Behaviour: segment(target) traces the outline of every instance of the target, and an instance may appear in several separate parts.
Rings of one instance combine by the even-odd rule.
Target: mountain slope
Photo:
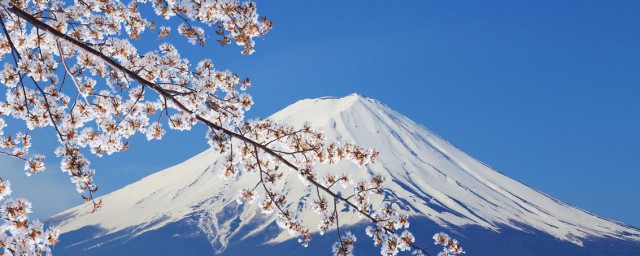
[[[561,202],[507,177],[469,156],[445,140],[377,101],[354,94],[341,98],[326,98],[302,100],[274,114],[270,118],[297,126],[308,122],[324,131],[327,137],[378,149],[380,153],[378,160],[364,171],[346,163],[331,168],[351,171],[356,178],[375,172],[386,177],[387,198],[404,202],[414,219],[413,229],[427,229],[426,236],[443,228],[462,234],[469,233],[495,236],[524,237],[516,242],[527,246],[552,243],[572,248],[583,248],[581,255],[589,255],[590,248],[600,247],[594,241],[603,245],[623,247],[625,252],[640,253],[640,231],[621,223],[599,217]],[[223,162],[216,152],[205,151],[183,163],[159,172],[103,197],[105,207],[96,213],[90,214],[90,206],[85,205],[70,209],[53,217],[49,222],[65,232],[62,243],[56,250],[63,252],[93,255],[122,254],[137,248],[160,248],[157,244],[184,242],[186,247],[193,251],[186,254],[201,254],[242,252],[242,241],[283,248],[292,247],[289,236],[275,228],[272,217],[265,216],[258,212],[253,205],[239,205],[234,201],[240,188],[255,185],[257,177],[248,174],[233,180],[224,180],[217,171]],[[294,173],[287,177],[291,189],[287,193],[289,198],[300,198],[304,202],[309,195]],[[346,225],[358,224],[359,219],[353,216],[340,219]],[[538,237],[546,242],[526,241]],[[166,240],[149,238],[151,233]]]

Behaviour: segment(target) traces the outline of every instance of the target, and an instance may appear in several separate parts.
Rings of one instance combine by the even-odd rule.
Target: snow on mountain
[[[577,245],[589,239],[614,239],[640,244],[640,231],[618,222],[602,218],[566,204],[503,175],[461,151],[450,143],[379,102],[355,93],[342,98],[303,99],[269,117],[298,127],[306,122],[325,131],[326,137],[377,149],[381,152],[378,160],[364,169],[345,163],[331,168],[351,171],[355,177],[365,177],[369,172],[381,174],[387,178],[388,198],[403,201],[412,216],[425,217],[442,227],[478,227],[499,234],[504,228],[527,232],[534,230]],[[81,205],[54,216],[49,222],[57,226],[62,232],[71,233],[90,227],[100,230],[67,246],[83,246],[86,251],[125,236],[127,240],[189,218],[197,226],[198,234],[203,234],[217,253],[223,252],[232,239],[244,239],[264,232],[272,227],[273,219],[258,212],[253,205],[239,205],[234,201],[240,188],[253,186],[258,178],[249,174],[233,180],[224,180],[218,171],[222,161],[218,153],[206,151],[182,163],[151,175],[103,197],[104,207],[92,215],[90,205]],[[294,173],[287,178],[291,189],[287,192],[289,198],[299,198],[304,201],[309,195]],[[274,243],[292,238],[284,234],[277,234],[267,240]],[[360,220],[354,216],[340,220],[345,225],[354,224]]]

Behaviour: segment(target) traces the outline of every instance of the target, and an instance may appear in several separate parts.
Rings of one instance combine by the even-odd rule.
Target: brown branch
[[[334,199],[334,209],[335,221],[335,225],[337,230],[337,234],[338,236],[341,249],[340,251],[342,252],[344,256],[347,256],[347,250],[345,249],[345,245],[341,235],[339,223],[339,215],[337,211],[337,201],[338,200]]]
[[[25,158],[16,154],[11,153],[3,151],[0,151],[0,155],[1,154],[12,157],[25,161],[29,162],[31,161],[27,161],[29,160]]]
[[[60,55],[61,61],[66,72],[65,74],[69,74],[70,77],[73,83],[77,89],[79,94],[81,94],[84,99],[86,104],[89,105],[91,104],[89,102],[85,95],[80,91],[82,91],[80,86],[75,78],[74,74],[70,71],[66,62],[63,50],[59,41],[56,41],[57,47]]]
[[[272,203],[274,204],[284,217],[286,217],[289,222],[292,222],[289,211],[284,211],[279,204],[275,199],[272,192],[267,187],[263,179],[263,175],[264,171],[262,169],[259,157],[258,156],[258,150],[254,147],[256,160],[259,171],[260,178],[260,182],[264,188],[265,192],[269,197]]]

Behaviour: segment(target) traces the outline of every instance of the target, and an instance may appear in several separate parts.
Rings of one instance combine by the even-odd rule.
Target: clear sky
[[[211,43],[207,48],[194,47],[183,53],[196,59],[212,58],[219,68],[228,68],[253,80],[252,93],[256,102],[250,117],[264,117],[300,99],[324,96],[343,96],[355,91],[377,99],[442,136],[466,152],[509,176],[556,198],[591,212],[636,226],[640,225],[640,1],[458,1],[454,0],[378,1],[368,0],[332,1],[258,1],[259,11],[275,21],[275,29],[257,44],[257,52],[251,56],[240,56],[238,46],[220,48]],[[143,138],[134,139],[127,153],[93,160],[101,195],[114,190],[154,172],[178,163],[205,149],[204,131],[201,127],[192,132],[173,132],[159,142],[148,142]],[[38,217],[44,217],[81,202],[72,185],[56,165],[60,161],[50,154],[48,172],[26,180],[18,163],[1,157],[0,176],[14,179],[16,195],[31,197]],[[53,137],[34,140],[36,150],[54,141]],[[28,188],[23,184],[37,184]]]

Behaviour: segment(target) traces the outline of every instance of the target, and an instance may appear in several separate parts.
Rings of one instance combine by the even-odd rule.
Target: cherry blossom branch
[[[25,20],[39,30],[46,32],[57,40],[66,42],[81,52],[87,53],[103,62],[116,72],[122,72],[128,84],[127,77],[156,92],[165,101],[164,110],[167,114],[168,119],[177,126],[169,115],[167,101],[174,105],[182,114],[187,114],[215,131],[219,131],[227,136],[241,141],[252,146],[254,151],[260,173],[261,181],[268,195],[274,200],[273,195],[263,182],[263,170],[258,156],[261,151],[273,157],[279,163],[283,164],[298,173],[308,182],[334,198],[334,206],[337,206],[337,202],[341,202],[347,205],[354,211],[365,217],[376,225],[383,221],[389,222],[381,227],[386,234],[396,234],[396,228],[388,220],[372,215],[366,204],[360,206],[351,201],[351,197],[344,197],[330,188],[333,184],[327,187],[319,182],[309,168],[298,166],[282,155],[290,155],[297,160],[296,155],[301,155],[309,163],[306,153],[317,151],[317,148],[306,148],[299,144],[302,139],[295,133],[281,137],[277,136],[276,140],[292,136],[297,145],[292,152],[287,152],[268,147],[272,141],[265,144],[225,127],[220,119],[217,124],[195,109],[191,109],[179,99],[180,95],[171,89],[150,81],[154,77],[144,69],[135,71],[125,67],[114,59],[84,43],[61,32],[21,9],[11,5],[7,10]],[[51,112],[48,107],[49,116],[58,133],[64,141]],[[355,157],[362,164],[367,157],[358,152]],[[49,104],[44,90],[35,84],[43,95],[46,105]],[[406,243],[414,248],[421,249],[410,241]],[[246,39],[240,37],[240,41],[247,43]],[[253,48],[250,44],[245,44],[245,47]],[[91,198],[94,190],[89,190]],[[368,189],[360,189],[360,194]],[[289,216],[279,209],[285,217]],[[146,71],[148,79],[143,76]],[[233,24],[237,25],[236,21],[232,19]],[[220,109],[214,105],[213,109]],[[231,161],[234,154],[230,154]],[[345,244],[342,237],[341,244]],[[15,54],[19,52],[14,48]],[[275,205],[279,207],[277,200]],[[336,213],[336,224],[337,222],[337,211]],[[94,210],[96,205],[94,201]],[[302,228],[298,226],[294,228]]]

